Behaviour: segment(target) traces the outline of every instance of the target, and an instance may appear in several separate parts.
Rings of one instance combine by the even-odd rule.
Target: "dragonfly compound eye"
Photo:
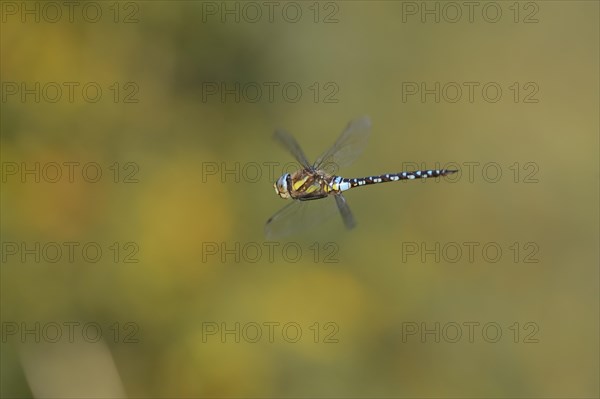
[[[274,185],[277,193],[279,195],[283,198],[288,198],[290,197],[288,187],[288,174],[283,174],[277,181]]]

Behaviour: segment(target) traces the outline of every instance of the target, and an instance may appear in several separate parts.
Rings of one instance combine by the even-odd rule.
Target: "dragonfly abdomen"
[[[376,184],[395,181],[406,180],[411,180],[445,176],[457,172],[457,170],[439,169],[429,170],[406,171],[398,173],[364,177],[365,178],[341,178],[339,181],[339,190],[344,191],[356,187],[366,185]]]

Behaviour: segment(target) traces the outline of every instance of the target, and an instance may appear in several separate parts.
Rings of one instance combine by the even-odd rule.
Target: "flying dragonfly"
[[[297,171],[283,174],[274,184],[275,191],[282,199],[292,199],[293,201],[273,215],[265,224],[265,234],[267,238],[275,238],[285,236],[313,226],[326,220],[328,216],[339,212],[347,229],[351,229],[357,224],[342,192],[357,187],[395,181],[420,179],[450,175],[458,171],[445,169],[406,171],[360,178],[345,178],[332,173],[332,167],[347,166],[357,158],[365,147],[370,133],[371,123],[369,118],[365,116],[349,122],[332,147],[320,156],[315,163],[310,164],[301,148],[293,136],[283,130],[276,130],[273,137],[296,158],[302,168]],[[316,199],[325,199],[318,202],[323,205],[318,207],[306,205]],[[332,196],[336,201],[327,199]]]

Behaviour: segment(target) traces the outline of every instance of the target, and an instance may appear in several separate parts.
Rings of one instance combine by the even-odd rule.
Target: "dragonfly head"
[[[274,187],[276,192],[280,197],[284,199],[287,199],[291,198],[289,190],[290,185],[291,181],[291,177],[289,173],[286,173],[279,178],[275,184],[274,182]]]

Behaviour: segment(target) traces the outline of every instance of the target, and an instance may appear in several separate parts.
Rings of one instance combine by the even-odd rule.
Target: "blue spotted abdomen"
[[[338,191],[343,191],[360,186],[402,180],[410,180],[427,178],[445,176],[457,172],[457,170],[437,169],[433,170],[421,170],[404,172],[359,178],[347,178],[335,177],[332,181],[332,187],[335,183]]]

